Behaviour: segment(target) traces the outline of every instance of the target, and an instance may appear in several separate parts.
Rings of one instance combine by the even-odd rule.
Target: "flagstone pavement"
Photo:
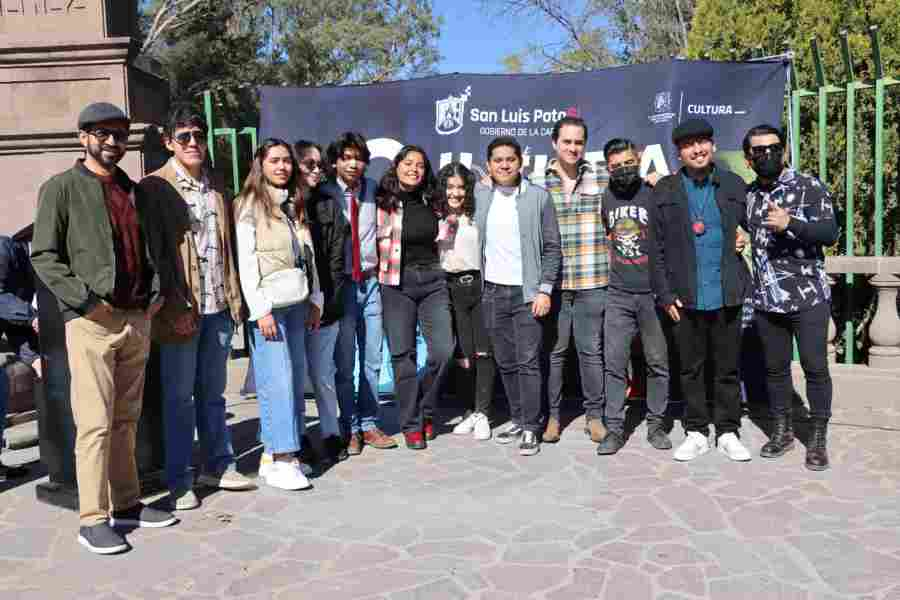
[[[181,521],[170,529],[130,531],[131,552],[110,558],[91,555],[76,543],[76,514],[35,502],[35,480],[15,487],[0,487],[0,600],[327,599],[363,598],[405,600],[541,598],[551,600],[594,598],[638,600],[835,599],[900,600],[900,432],[832,424],[830,440],[833,469],[817,474],[804,469],[802,444],[781,460],[769,461],[757,457],[765,435],[745,416],[742,436],[755,453],[751,463],[736,464],[714,451],[686,465],[647,445],[644,425],[638,427],[624,450],[614,457],[599,457],[581,431],[582,419],[570,423],[559,445],[545,445],[536,457],[520,457],[513,448],[444,433],[423,452],[368,450],[313,479],[313,490],[290,493],[263,487],[251,492],[202,491],[202,508],[179,514]],[[255,401],[228,394],[234,431],[252,432],[256,426]],[[242,471],[253,474],[258,455],[250,435],[235,435]],[[29,460],[28,450],[4,455],[4,461]],[[676,422],[672,440],[679,442],[684,434]]]

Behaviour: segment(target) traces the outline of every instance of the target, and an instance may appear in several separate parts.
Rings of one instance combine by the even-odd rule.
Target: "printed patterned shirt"
[[[755,309],[774,313],[793,313],[811,308],[823,302],[830,302],[831,294],[825,269],[823,245],[829,245],[837,239],[837,228],[831,196],[826,188],[817,178],[785,168],[772,190],[763,190],[756,181],[747,188],[747,220],[751,237],[754,287],[751,298]],[[777,233],[761,225],[767,213],[769,200],[787,210],[792,221],[784,233]]]
[[[201,314],[215,314],[224,310],[228,307],[225,291],[224,268],[221,251],[216,198],[211,189],[208,176],[204,173],[199,181],[192,177],[173,157],[172,162],[176,175],[176,180],[190,209],[193,238],[199,262],[201,296],[199,309]]]
[[[609,275],[609,258],[608,243],[602,212],[602,196],[608,184],[608,174],[604,168],[596,171],[586,160],[580,163],[575,187],[571,195],[564,192],[562,179],[556,172],[557,160],[551,160],[543,176],[532,174],[531,182],[544,188],[552,195],[560,230],[563,259],[560,288],[564,290],[588,290],[607,286]]]

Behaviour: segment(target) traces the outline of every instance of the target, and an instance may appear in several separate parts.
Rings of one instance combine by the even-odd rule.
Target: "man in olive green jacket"
[[[136,205],[134,184],[117,165],[125,153],[131,122],[119,108],[99,102],[84,109],[78,119],[79,139],[87,153],[74,167],[50,179],[41,187],[32,246],[32,264],[37,275],[57,299],[64,321],[71,382],[70,400],[76,429],[75,457],[80,517],[79,543],[98,555],[126,551],[129,545],[113,526],[167,527],[176,521],[171,514],[142,505],[135,455],[136,431],[142,405],[146,363],[150,348],[150,320],[163,304],[155,266],[145,244],[145,228]]]

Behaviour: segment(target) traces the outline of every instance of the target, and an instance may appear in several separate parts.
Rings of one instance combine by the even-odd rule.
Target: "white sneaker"
[[[310,488],[312,486],[301,471],[299,462],[274,461],[268,469],[265,478],[266,483],[270,486],[285,490],[298,490]]]
[[[453,433],[459,435],[467,435],[472,434],[477,418],[480,413],[476,412],[473,412],[453,428]]]
[[[263,452],[260,457],[260,461],[258,471],[258,478],[265,479],[268,474],[271,470],[274,461],[272,455],[265,452]]]
[[[682,462],[690,461],[704,454],[710,450],[710,446],[707,437],[700,432],[690,431],[683,442],[675,451],[673,455],[674,460]]]
[[[492,433],[488,417],[484,414],[479,412],[474,414],[476,418],[474,425],[473,436],[475,440],[484,441],[491,439]]]
[[[260,464],[258,470],[258,476],[264,480],[271,469],[271,467],[274,461],[272,455],[262,452],[260,459]],[[314,471],[313,467],[305,463],[300,463],[300,468],[303,475],[309,477]]]
[[[718,437],[717,447],[719,451],[730,459],[734,461],[746,462],[751,460],[751,454],[734,433],[726,433]]]

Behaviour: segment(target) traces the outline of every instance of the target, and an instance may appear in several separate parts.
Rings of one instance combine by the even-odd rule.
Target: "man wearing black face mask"
[[[763,345],[773,425],[769,442],[762,447],[760,454],[765,458],[777,458],[793,448],[794,438],[791,415],[792,387],[790,366],[793,337],[797,338],[801,364],[807,381],[807,398],[811,406],[812,428],[807,446],[806,467],[812,470],[825,470],[829,465],[826,444],[827,427],[832,402],[832,385],[827,362],[826,340],[831,307],[830,291],[824,266],[823,247],[834,244],[839,234],[828,189],[817,179],[784,166],[784,133],[770,125],[761,125],[749,130],[742,143],[746,159],[758,177],[748,188],[746,209],[751,241],[754,270],[752,300]]]
[[[652,188],[640,178],[640,158],[633,141],[618,138],[609,141],[603,149],[610,174],[610,182],[602,201],[604,225],[610,239],[609,286],[604,328],[604,346],[606,354],[606,382],[607,400],[605,415],[608,432],[598,446],[597,453],[601,455],[615,454],[625,443],[624,427],[627,366],[633,337],[640,333],[647,367],[648,442],[657,449],[665,450],[673,447],[664,427],[663,418],[667,407],[669,374],[666,342],[650,285],[649,262],[649,212]]]

